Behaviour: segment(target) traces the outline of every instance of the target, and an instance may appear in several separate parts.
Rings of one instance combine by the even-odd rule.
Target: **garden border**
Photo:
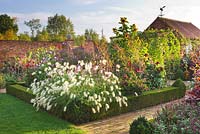
[[[80,103],[81,111],[77,111],[70,107],[65,113],[59,113],[59,117],[63,118],[73,123],[78,124],[105,118],[121,114],[121,113],[125,113],[137,110],[151,106],[152,106],[163,103],[178,99],[183,97],[185,94],[186,89],[181,84],[176,87],[168,87],[161,89],[153,90],[144,92],[142,95],[138,96],[128,96],[128,107],[121,107],[121,109],[117,103],[113,103],[111,104],[111,108],[107,111],[103,111],[99,113],[93,114],[90,109],[90,108],[81,104]],[[7,85],[7,93],[27,102],[30,103],[30,100],[35,97],[34,96],[30,91],[27,91],[27,88],[22,86],[23,85],[14,84],[16,85]],[[56,113],[52,110],[49,112],[52,113],[56,115],[58,115],[58,113]]]

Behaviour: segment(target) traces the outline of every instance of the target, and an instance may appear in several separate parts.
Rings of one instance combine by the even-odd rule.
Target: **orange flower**
[[[125,33],[125,38],[128,39],[129,38],[129,34],[127,33]]]

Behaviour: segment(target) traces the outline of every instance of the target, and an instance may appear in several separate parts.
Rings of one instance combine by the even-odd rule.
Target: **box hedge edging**
[[[157,90],[153,90],[144,92],[142,95],[138,96],[128,96],[128,107],[121,107],[120,109],[119,105],[113,102],[110,107],[112,107],[107,111],[102,111],[99,113],[93,114],[90,109],[90,108],[82,104],[78,104],[80,108],[80,110],[74,109],[74,107],[73,106],[69,106],[69,107],[65,113],[64,112],[59,115],[61,117],[67,120],[76,124],[78,124],[105,118],[108,117],[121,114],[121,113],[125,113],[141,109],[147,107],[159,104],[181,98],[185,95],[185,92],[184,83],[178,84],[179,87],[169,87]],[[30,100],[35,97],[32,93],[27,91],[27,88],[20,85],[14,84],[16,85],[8,85],[7,88],[7,93],[17,97],[18,98],[27,102],[30,103]],[[57,115],[53,109],[49,112]]]

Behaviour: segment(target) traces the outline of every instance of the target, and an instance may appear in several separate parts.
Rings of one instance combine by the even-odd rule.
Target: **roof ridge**
[[[173,19],[161,17],[158,17],[159,19],[164,20],[174,21],[184,23],[193,24],[190,22],[182,21]]]

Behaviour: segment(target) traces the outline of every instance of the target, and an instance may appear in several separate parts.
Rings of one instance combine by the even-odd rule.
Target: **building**
[[[186,38],[187,39],[200,39],[200,29],[196,27],[196,26],[189,22],[185,22],[177,20],[170,19],[161,17],[157,17],[147,29],[159,29],[157,30],[164,29],[170,29],[174,31],[180,36],[182,36]]]

